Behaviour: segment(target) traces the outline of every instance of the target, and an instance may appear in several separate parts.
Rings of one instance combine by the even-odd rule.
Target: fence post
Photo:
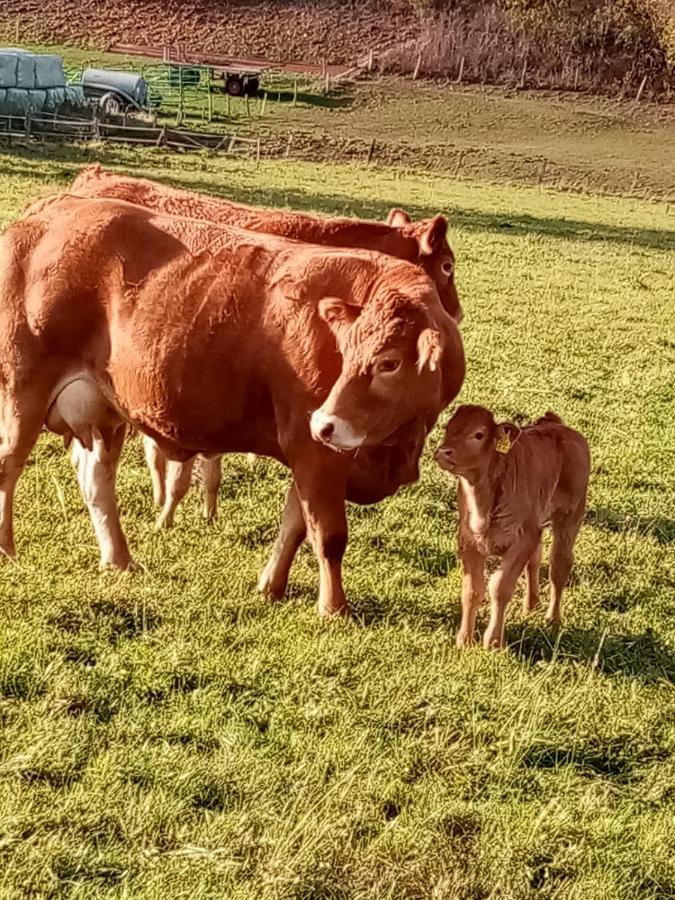
[[[256,146],[256,168],[259,168],[261,153],[261,140],[258,136]]]
[[[100,127],[99,108],[97,104],[93,111],[93,137],[95,141],[99,141],[101,136],[100,131]]]
[[[268,95],[266,91],[265,90],[263,97],[260,114],[261,117],[264,117],[266,109]]]
[[[326,72],[324,82],[324,95],[328,95],[330,91],[330,76],[328,72]]]
[[[293,100],[292,103],[293,107],[297,106],[298,92],[298,78],[297,73],[294,78]]]
[[[648,76],[646,74],[643,78],[638,90],[636,97],[636,102],[639,102],[643,93],[647,80]]]
[[[370,73],[372,72],[374,64],[374,53],[372,47],[369,51],[367,67],[367,71]]]
[[[544,160],[539,171],[537,185],[541,185],[545,176],[548,164],[547,160]]]
[[[376,143],[373,137],[368,151],[366,165],[370,165],[373,157]]]
[[[213,96],[212,92],[211,69],[210,67],[207,67],[206,71],[207,93],[208,91],[207,102],[207,114],[208,122],[211,123],[213,115]]]
[[[250,104],[250,99],[248,93],[245,96],[246,109],[247,115],[250,119],[251,115]]]
[[[526,82],[527,67],[528,63],[527,57],[525,57],[523,64],[519,85],[520,89],[524,89]]]
[[[293,134],[291,131],[288,135],[286,147],[284,155],[284,159],[288,159],[289,157],[293,138]]]
[[[460,65],[458,76],[456,80],[456,84],[461,84],[463,76],[465,64],[465,56],[461,56]]]
[[[422,58],[422,54],[421,51],[418,55],[416,63],[412,77],[412,80],[417,80],[421,66]]]

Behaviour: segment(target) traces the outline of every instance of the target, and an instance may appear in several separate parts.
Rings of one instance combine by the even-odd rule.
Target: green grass
[[[126,449],[119,482],[123,523],[143,572],[129,577],[98,573],[95,541],[63,449],[54,438],[42,438],[20,484],[17,511],[20,561],[0,570],[0,897],[268,898],[278,900],[539,898],[609,900],[675,897],[675,415],[675,220],[665,205],[355,168],[229,161],[120,151],[104,156],[108,164],[241,200],[380,217],[394,204],[417,214],[448,212],[466,318],[467,378],[462,401],[487,403],[503,416],[535,416],[552,407],[589,437],[594,460],[589,506],[558,642],[544,629],[540,613],[526,620],[514,600],[507,625],[507,652],[455,651],[460,575],[456,560],[454,488],[426,453],[421,482],[374,508],[352,508],[344,579],[357,621],[325,625],[315,617],[316,567],[309,551],[302,551],[292,575],[292,599],[273,607],[257,597],[254,584],[276,529],[287,481],[284,470],[268,461],[252,471],[239,456],[227,461],[216,526],[201,524],[197,491],[186,499],[172,533],[154,534],[149,482],[138,440]],[[64,185],[88,152],[0,154],[0,217],[9,223],[29,199]]]

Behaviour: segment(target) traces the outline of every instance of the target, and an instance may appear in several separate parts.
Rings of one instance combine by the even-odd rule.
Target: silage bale
[[[4,51],[0,51],[0,87],[5,88],[12,88],[16,87],[17,78],[18,58],[15,53],[9,53]]]
[[[24,52],[17,54],[17,72],[16,87],[29,90],[35,88],[35,56],[31,53]]]
[[[56,111],[65,101],[66,92],[65,91],[65,87],[56,87],[47,89],[44,109],[51,112]]]
[[[60,56],[46,54],[35,56],[35,86],[39,88],[52,88],[65,86],[65,75],[63,67],[63,62]]]
[[[81,86],[75,85],[66,85],[64,89],[65,91],[65,102],[74,107],[82,107],[86,105],[87,101]]]
[[[6,115],[19,116],[25,116],[30,106],[30,91],[18,88],[8,88],[6,91],[4,109]]]
[[[45,108],[46,100],[46,90],[34,89],[29,92],[29,104],[32,112],[40,112]]]

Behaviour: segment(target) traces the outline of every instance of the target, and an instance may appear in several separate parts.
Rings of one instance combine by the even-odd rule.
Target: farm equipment
[[[130,72],[92,68],[86,68],[82,74],[81,83],[86,97],[96,99],[100,108],[108,115],[114,115],[129,110],[135,110],[139,111],[158,107],[161,101],[161,97],[152,95],[145,79],[140,75]]]
[[[244,95],[249,96],[256,96],[258,92],[262,73],[257,69],[211,67],[211,91],[225,93],[235,97]]]

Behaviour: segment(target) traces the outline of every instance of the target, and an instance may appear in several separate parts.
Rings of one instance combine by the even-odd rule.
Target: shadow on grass
[[[661,642],[650,628],[640,634],[603,633],[595,629],[583,629],[564,626],[556,640],[551,633],[524,623],[514,623],[507,630],[510,651],[523,662],[531,664],[554,659],[591,665],[604,675],[611,676],[618,675],[636,679],[644,683],[652,684],[664,681],[675,685],[675,653]]]
[[[641,536],[654,538],[659,544],[670,544],[675,542],[675,520],[659,516],[644,516],[627,513],[605,507],[596,507],[588,510],[586,519],[587,523],[608,532],[617,533],[628,531],[637,531]]]
[[[556,217],[535,216],[516,213],[494,213],[468,208],[455,208],[447,212],[452,226],[470,231],[501,233],[515,236],[540,235],[562,239],[617,243],[648,249],[675,250],[675,231],[635,228]],[[392,207],[400,205],[399,199],[360,200],[344,194],[317,194],[271,186],[253,189],[216,181],[213,172],[191,172],[191,179],[177,174],[159,173],[165,183],[180,188],[201,190],[233,201],[283,207],[306,211],[317,211],[331,215],[351,215],[383,221]],[[96,147],[95,152],[85,147],[59,145],[12,148],[10,161],[8,152],[0,160],[0,174],[23,175],[33,178],[45,178],[44,173],[25,165],[18,169],[15,160],[58,163],[67,165],[69,169],[62,172],[55,171],[48,177],[68,181],[80,165],[99,160],[104,166],[122,166],[133,173],[134,168],[143,168],[142,157],[130,162],[127,150],[111,147]],[[438,207],[413,204],[406,207],[414,219],[433,217],[439,212]],[[147,167],[156,166],[157,158],[152,151],[147,155]]]

